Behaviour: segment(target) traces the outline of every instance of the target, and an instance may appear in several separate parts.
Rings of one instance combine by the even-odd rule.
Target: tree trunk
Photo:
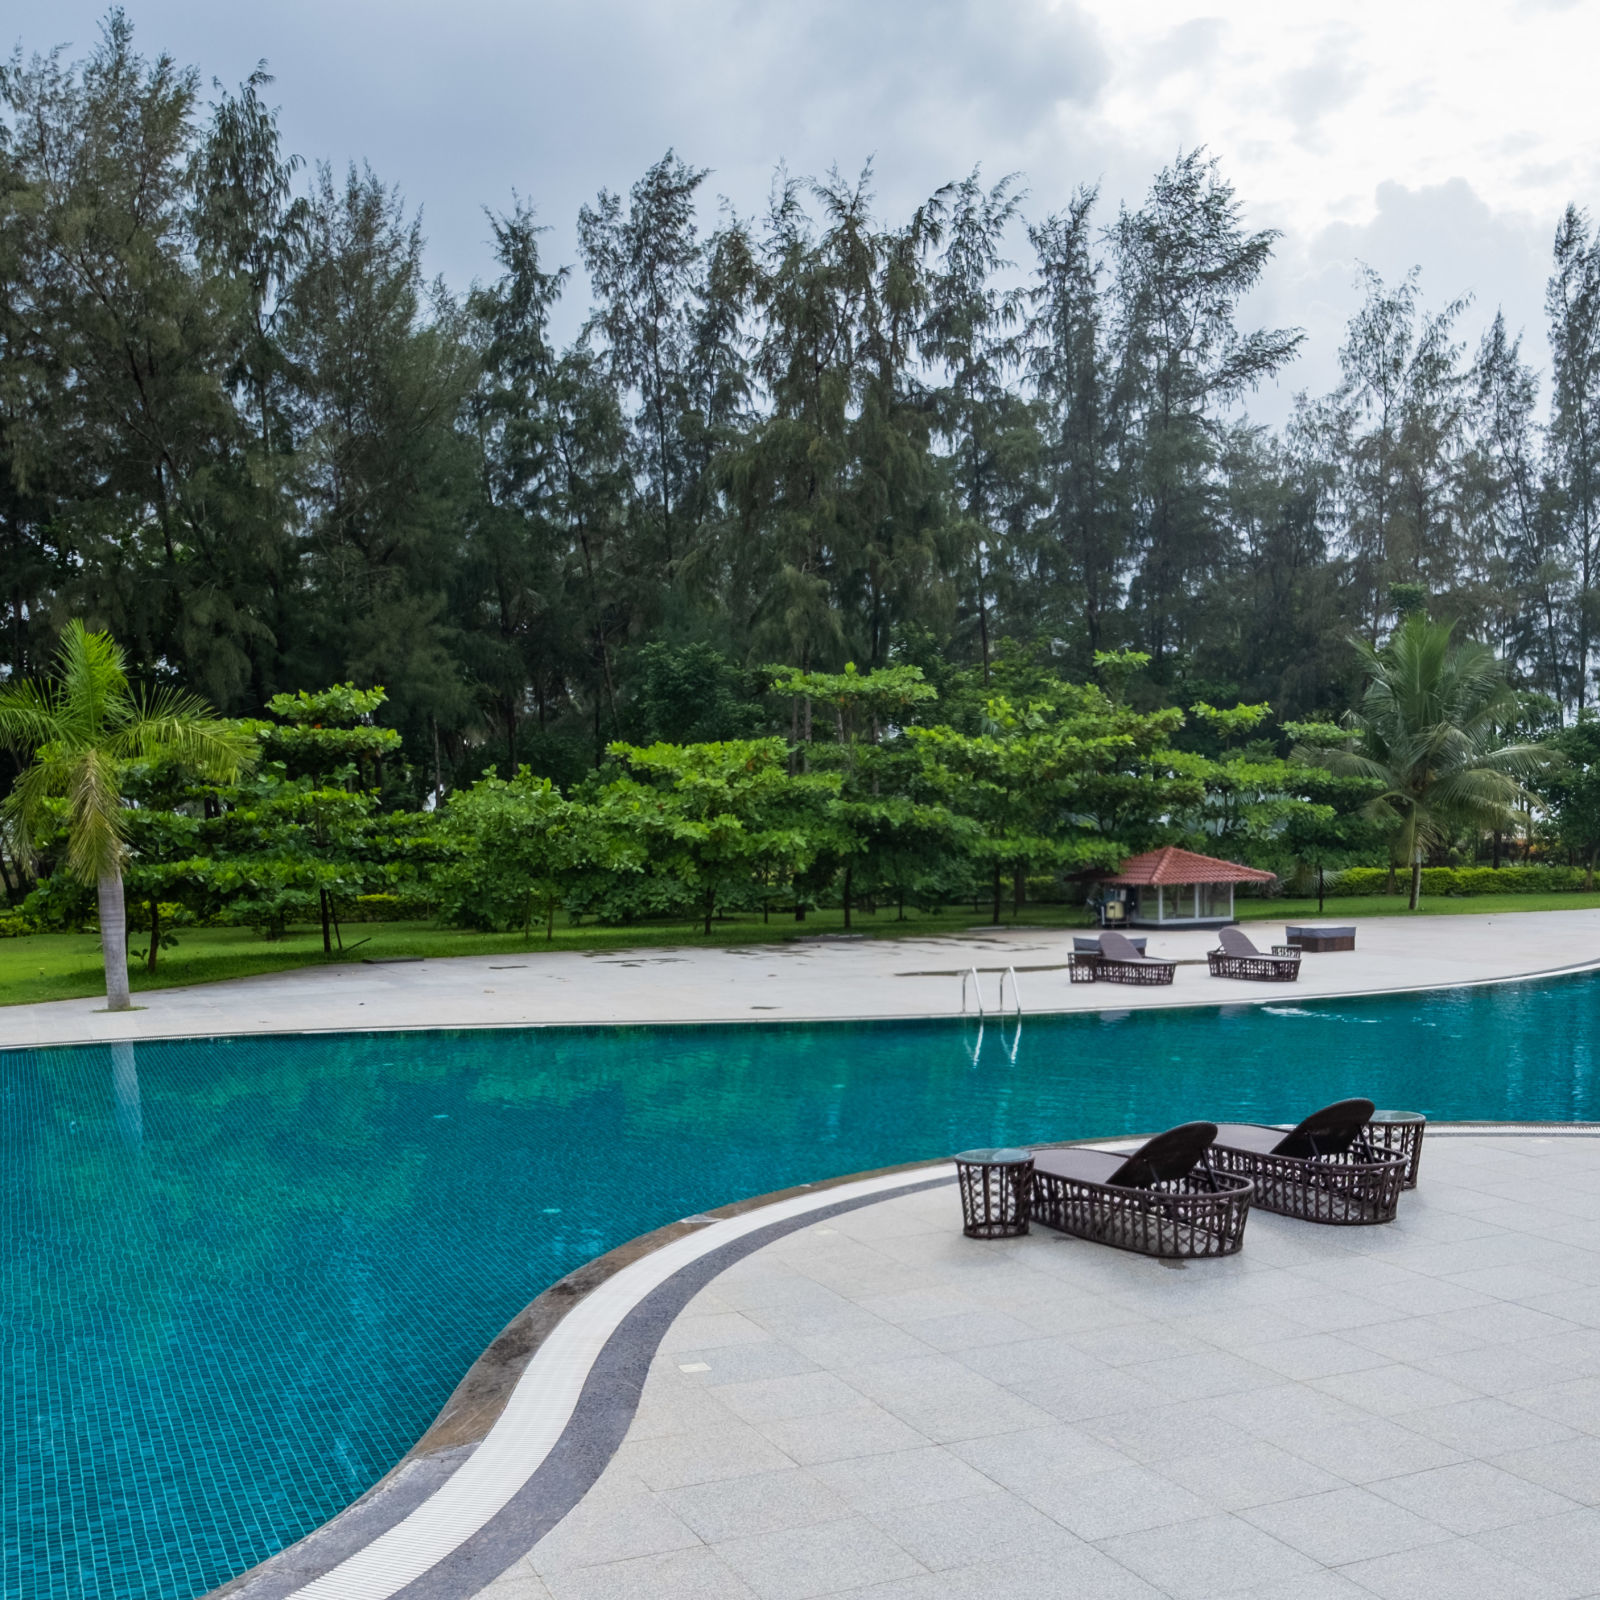
[[[150,917],[150,941],[146,964],[147,970],[153,973],[156,969],[161,935],[161,920],[159,900],[153,895],[148,902]]]
[[[123,883],[118,869],[101,874],[98,884],[98,903],[101,940],[106,980],[107,1010],[120,1011],[132,1009],[127,963],[126,919]]]
[[[1591,846],[1588,855],[1586,865],[1585,890],[1592,890],[1594,885],[1594,874],[1596,854],[1596,846]]]
[[[1392,857],[1389,864],[1387,881],[1385,893],[1393,896],[1397,891],[1397,864]]]
[[[131,1041],[113,1043],[111,1047],[116,1123],[122,1139],[129,1148],[138,1149],[142,1144],[142,1108],[135,1047]]]
[[[1317,888],[1318,900],[1318,917],[1324,914],[1325,883],[1324,872],[1322,867],[1319,863],[1318,870]]]
[[[1502,847],[1502,830],[1496,829],[1493,834],[1492,868],[1497,870],[1501,867]]]
[[[853,867],[848,865],[845,870],[843,886],[843,928],[848,931],[851,927]]]
[[[992,925],[999,925],[1001,921],[1002,873],[1000,863],[996,862],[993,867],[992,888]]]
[[[1409,908],[1412,912],[1418,909],[1420,898],[1420,883],[1422,868],[1421,852],[1414,852],[1412,863]]]
[[[708,938],[711,933],[714,908],[714,892],[708,892],[706,897],[704,919],[704,933]]]
[[[325,955],[331,955],[332,949],[329,902],[325,888],[319,887],[319,907],[323,947]]]

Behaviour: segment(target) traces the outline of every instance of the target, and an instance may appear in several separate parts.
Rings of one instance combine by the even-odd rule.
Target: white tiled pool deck
[[[1070,983],[1066,967],[1074,930],[974,928],[958,936],[808,940],[761,946],[704,946],[592,952],[523,952],[377,965],[347,964],[140,994],[137,1010],[112,1015],[91,999],[0,1006],[0,1046],[279,1032],[574,1024],[855,1019],[950,1015],[960,1011],[963,971],[978,968],[985,1005],[995,1008],[1000,973],[1015,966],[1023,1008],[1029,1013],[1252,1003],[1466,984],[1547,973],[1600,962],[1600,909],[1360,919],[1355,952],[1307,955],[1295,988],[1210,978],[1204,957],[1217,941],[1212,931],[1151,933],[1149,953],[1182,961],[1171,987]],[[1283,923],[1251,923],[1246,930],[1263,948],[1284,937]]]
[[[1420,1181],[1391,1226],[1333,1229],[1253,1213],[1240,1256],[1176,1268],[1039,1230],[1019,1241],[966,1241],[951,1187],[877,1202],[767,1244],[714,1279],[671,1324],[625,1441],[579,1506],[482,1594],[484,1600],[977,1600],[1043,1597],[1460,1600],[1600,1595],[1600,1138],[1451,1135],[1436,1130],[1426,1143]]]

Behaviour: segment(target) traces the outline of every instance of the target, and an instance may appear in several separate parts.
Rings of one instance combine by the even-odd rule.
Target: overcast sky
[[[1283,229],[1276,262],[1250,309],[1257,321],[1304,326],[1307,353],[1251,410],[1276,420],[1295,389],[1331,387],[1358,260],[1396,278],[1416,263],[1430,304],[1473,294],[1462,329],[1473,338],[1499,304],[1539,365],[1547,359],[1541,308],[1550,237],[1567,201],[1600,208],[1600,133],[1592,82],[1600,28],[1600,0],[1229,0],[1209,8],[1167,0],[656,0],[451,0],[450,4],[400,0],[135,0],[126,7],[147,54],[165,49],[231,85],[266,57],[287,145],[309,159],[365,160],[423,210],[430,266],[459,287],[491,272],[482,207],[506,207],[514,189],[539,207],[555,258],[573,260],[575,211],[601,187],[624,188],[669,146],[713,173],[706,187],[747,213],[759,207],[779,160],[800,174],[875,161],[881,206],[891,218],[978,162],[989,178],[1020,170],[1034,215],[1062,207],[1077,183],[1099,181],[1108,206],[1138,200],[1152,173],[1181,149],[1205,144],[1237,187],[1251,225]],[[104,6],[87,0],[0,1],[0,34],[30,51],[63,43],[77,55],[92,44]]]

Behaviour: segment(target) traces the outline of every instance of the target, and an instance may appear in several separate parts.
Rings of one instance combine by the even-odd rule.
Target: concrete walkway
[[[1069,984],[1066,967],[1071,930],[974,930],[962,937],[796,941],[768,946],[513,954],[311,969],[144,994],[138,1011],[111,1016],[89,999],[0,1007],[0,1047],[203,1035],[552,1024],[907,1017],[952,1014],[960,1009],[962,971],[980,969],[985,1005],[994,1008],[1000,972],[1015,966],[1024,1009],[1032,1013],[1283,1000],[1282,986],[1210,979],[1203,960],[1215,937],[1200,931],[1152,935],[1149,953],[1185,961],[1170,988]],[[1452,985],[1546,973],[1600,962],[1600,910],[1374,919],[1359,923],[1356,952],[1306,956],[1295,994],[1302,998]],[[1284,936],[1282,924],[1250,923],[1246,929],[1263,948]]]
[[[1241,1255],[1180,1269],[1037,1230],[1022,1241],[966,1241],[950,1187],[877,1202],[768,1244],[711,1280],[667,1329],[626,1438],[582,1502],[481,1594],[481,1600],[1012,1600],[1019,1595],[1107,1600],[1478,1600],[1561,1600],[1600,1592],[1600,1138],[1432,1135],[1395,1224],[1333,1229],[1253,1213]]]

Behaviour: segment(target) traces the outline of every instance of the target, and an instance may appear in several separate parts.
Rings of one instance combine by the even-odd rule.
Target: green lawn
[[[765,923],[756,915],[720,919],[708,940],[696,924],[677,923],[627,927],[558,928],[550,945],[537,930],[530,942],[518,934],[486,935],[416,923],[369,924],[345,929],[346,952],[325,958],[318,929],[302,927],[275,941],[243,928],[180,929],[176,948],[163,949],[155,975],[135,961],[130,975],[135,992],[304,967],[406,956],[446,957],[546,950],[597,950],[668,945],[711,946],[790,940],[843,931],[839,911],[812,912],[802,925],[787,914]],[[95,934],[39,934],[0,940],[0,1004],[84,997],[104,993],[98,938]],[[1600,908],[1600,891],[1591,894],[1501,895],[1425,899],[1419,915],[1474,914]],[[873,938],[960,932],[987,925],[987,918],[967,904],[936,915],[909,911],[901,922],[892,909],[854,917],[854,930]],[[1404,896],[1328,898],[1319,920],[1338,922],[1378,916],[1408,915]],[[1241,900],[1236,909],[1241,921],[1319,921],[1315,899]],[[1028,907],[1020,920],[1021,926],[1082,927],[1089,919],[1080,907]],[[1020,925],[1007,912],[1003,926]]]
[[[1320,914],[1316,899],[1239,900],[1235,910],[1240,921],[1314,921],[1349,922],[1361,918],[1384,916],[1483,914],[1600,908],[1600,889],[1595,891],[1536,894],[1486,894],[1454,897],[1424,896],[1417,913],[1409,912],[1407,895],[1327,897]]]
[[[789,913],[764,924],[759,914],[718,919],[708,940],[698,923],[666,923],[627,927],[558,927],[550,944],[536,928],[530,942],[519,934],[479,934],[415,921],[346,926],[344,955],[323,956],[320,929],[302,926],[279,940],[268,940],[252,930],[232,927],[178,929],[176,947],[162,949],[155,975],[140,960],[130,964],[131,987],[136,991],[207,982],[280,970],[407,956],[443,957],[551,950],[599,950],[669,945],[714,946],[788,940],[844,931],[841,912],[817,911],[798,924]],[[0,1004],[93,996],[105,991],[97,934],[37,934],[0,940]],[[902,922],[891,907],[874,915],[855,913],[853,931],[874,937],[959,932],[985,920],[968,905],[933,915],[908,909]],[[1024,912],[1024,925],[1082,926],[1089,920],[1081,908],[1043,906]],[[141,948],[146,939],[134,932],[129,944]]]

